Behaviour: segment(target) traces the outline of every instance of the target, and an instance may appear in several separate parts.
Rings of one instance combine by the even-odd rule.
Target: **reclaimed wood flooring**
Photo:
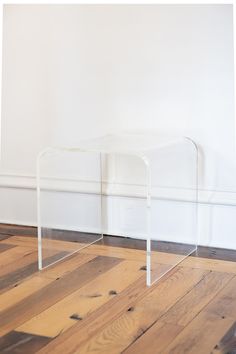
[[[189,257],[172,270],[150,288],[146,287],[145,254],[143,242],[114,237],[105,237],[101,243],[92,245],[54,265],[40,272],[37,269],[37,242],[35,228],[9,225],[0,225],[0,353],[16,354],[47,353],[67,354],[71,353],[115,354],[119,353],[130,354],[181,354],[186,353],[195,354],[236,354],[236,251],[200,248],[197,255]],[[165,246],[158,256],[158,261],[163,269],[172,263],[175,256],[172,246]],[[59,255],[64,257],[71,248],[71,242],[66,242],[61,236],[56,242],[55,250],[49,256],[51,261]]]

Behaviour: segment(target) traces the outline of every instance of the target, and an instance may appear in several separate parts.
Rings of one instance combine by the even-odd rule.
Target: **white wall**
[[[80,138],[94,136],[121,130],[153,130],[190,136],[198,142],[204,155],[200,179],[203,200],[207,201],[209,196],[221,202],[229,200],[231,204],[236,204],[234,194],[227,195],[219,191],[236,191],[235,142],[233,95],[233,29],[231,5],[150,5],[146,6],[100,5],[5,5],[4,10],[3,44],[2,153],[0,184],[2,196],[0,200],[0,219],[9,222],[35,224],[36,220],[35,197],[35,159],[39,150],[48,145],[75,145]],[[236,249],[235,231],[236,227],[235,208],[203,206],[200,211],[201,243]]]

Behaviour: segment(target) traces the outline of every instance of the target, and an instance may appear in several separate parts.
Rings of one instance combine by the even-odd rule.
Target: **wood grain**
[[[36,292],[54,280],[54,279],[47,278],[43,278],[37,275],[35,276],[30,278],[22,282],[17,286],[10,289],[6,292],[0,294],[0,312],[5,310],[26,298],[27,297]]]
[[[130,307],[120,316],[80,347],[76,349],[75,353],[79,353],[81,354],[90,352],[99,353],[119,353],[121,352],[134,341],[134,339],[139,337],[159,318],[177,301],[197,283],[198,283],[205,273],[194,270],[191,271],[191,278],[190,276],[190,271],[182,268],[172,276],[158,286],[149,294],[146,297],[135,303]],[[186,276],[187,271],[189,274],[188,279]]]
[[[0,276],[2,291],[0,295],[0,353],[45,354],[95,353],[152,354],[230,354],[235,353],[236,313],[236,265],[234,261],[236,252],[208,248],[200,249],[200,257],[189,257],[182,262],[151,287],[146,287],[146,279],[144,242],[107,236],[102,242],[84,249],[42,271],[37,271],[37,241],[34,228],[20,227],[14,225],[0,226]],[[80,245],[77,241],[78,233],[53,230],[53,235],[56,239],[49,242],[46,251],[46,257],[56,257],[68,254]],[[171,267],[174,263],[182,258],[181,252],[185,249],[183,245],[161,243],[157,252],[153,253],[156,259],[152,264],[154,268],[157,263],[162,273]],[[81,245],[85,245],[87,234],[81,234]]]
[[[26,278],[38,271],[38,266],[37,253],[34,252],[21,259],[20,262],[17,262],[18,268],[14,270],[9,272],[9,269],[13,267],[9,266],[5,269],[5,273],[7,269],[8,272],[0,276],[0,291],[1,293],[14,286],[18,286],[20,282],[21,282]],[[61,252],[57,252],[49,257],[45,258],[49,263],[52,262],[59,257],[62,257],[68,253],[63,251]]]
[[[70,353],[84,353],[88,352],[103,353],[119,353],[129,345],[134,339],[138,337],[174,303],[198,282],[207,272],[200,270],[191,270],[191,276],[186,277],[187,272],[189,275],[189,270],[180,268],[164,281],[156,285],[149,289],[149,293],[143,298],[138,301],[134,299],[127,303],[127,298],[124,309],[119,309],[115,318],[108,320],[111,315],[111,311],[108,307],[107,313],[103,311],[103,313],[100,317],[102,324],[101,329],[97,328],[95,333],[90,332],[85,344],[79,337],[71,334],[68,340],[64,340],[57,348],[53,347],[53,352],[58,353],[63,349]],[[114,305],[112,313],[114,316]]]
[[[6,310],[8,308],[16,304],[22,300],[35,293],[53,281],[62,277],[66,274],[84,264],[94,258],[88,255],[81,255],[76,257],[74,256],[62,263],[55,266],[50,267],[40,272],[36,272],[36,274],[30,277],[30,278],[20,282],[18,286],[14,287],[6,292],[0,295],[0,311]]]
[[[31,334],[23,333],[13,331],[4,336],[5,337],[0,337],[0,351],[1,353],[20,354],[33,354],[42,347],[46,345],[51,339],[46,337],[35,336]]]
[[[10,235],[4,234],[0,234],[0,242],[5,241],[7,241],[8,238],[12,236]]]
[[[23,247],[21,246],[19,247],[14,247],[2,253],[0,259],[0,275],[4,274],[4,268],[7,267],[11,263],[15,270],[17,266],[16,263],[17,262],[22,258],[24,258],[29,255],[36,252],[35,249],[31,249],[27,247]]]
[[[0,318],[0,335],[3,335],[12,330],[36,315],[54,304],[77,289],[90,281],[99,274],[113,267],[121,261],[120,259],[109,257],[104,257],[98,256],[75,270],[59,279],[54,281],[41,289],[36,293],[29,296],[15,305],[2,312]]]
[[[0,253],[4,252],[14,247],[16,246],[14,245],[4,243],[0,243]]]
[[[93,244],[87,248],[84,249],[80,251],[81,253],[92,254],[98,254],[104,256],[112,256],[120,258],[123,258],[131,260],[137,260],[142,261],[145,265],[146,259],[146,251],[140,250],[129,249],[120,247],[112,247],[110,248],[109,246]],[[161,252],[152,252],[153,259],[155,260],[154,262],[161,264],[171,265],[175,264],[183,259],[183,256],[178,254],[169,253]]]
[[[37,252],[34,250],[30,252],[24,252],[21,254],[16,254],[16,256],[14,261],[10,261],[10,259],[7,260],[10,262],[3,265],[0,268],[0,276],[1,278],[10,274],[11,273],[19,271],[19,269],[28,265],[32,263],[37,261]],[[4,252],[4,255],[9,255],[10,251],[8,252]],[[16,252],[17,250],[18,246],[17,248],[16,246]],[[1,287],[1,283],[0,285]]]
[[[181,266],[194,268],[205,269],[219,272],[226,273],[236,274],[236,262],[219,260],[217,259],[198,258],[196,257],[187,257],[181,264]]]
[[[141,250],[146,250],[146,241],[132,238],[107,235],[105,233],[103,240],[99,241],[99,243],[111,247],[120,247]],[[198,250],[192,255],[199,258],[219,259],[229,261],[236,261],[236,250],[202,246],[198,246]],[[30,237],[37,237],[37,228],[32,226],[8,224],[0,224],[0,241],[16,235],[26,235]],[[94,234],[77,231],[64,230],[58,229],[50,229],[53,239],[64,241],[74,241],[84,243],[88,243],[88,241],[94,240]],[[153,241],[152,246],[153,250],[167,253],[184,254],[188,253],[189,245],[173,242],[159,241],[157,242]]]
[[[84,244],[82,244],[75,242],[71,242],[61,241],[50,239],[43,239],[42,242],[42,246],[44,250],[70,251],[72,252],[82,247],[84,247]],[[37,249],[38,245],[37,238],[25,236],[11,236],[13,237],[9,238],[7,243],[12,245],[28,247],[32,249]]]
[[[95,278],[95,279],[55,304],[15,330],[22,332],[25,332],[50,337],[55,337],[67,329],[75,324],[75,320],[70,317],[74,314],[77,314],[83,320],[98,308],[119,294],[128,286],[143,275],[143,272],[139,270],[143,263],[133,261],[124,261],[111,269]]]
[[[150,354],[154,353],[159,354],[163,353],[164,348],[169,345],[172,341],[183,328],[188,325],[191,321],[217,294],[233,277],[231,274],[226,274],[214,272],[210,272],[204,276],[194,287],[168,310],[146,333],[131,344],[123,353],[130,354],[146,352],[144,354]]]
[[[236,304],[236,278],[234,277],[224,289],[219,292],[215,298],[211,301],[209,305],[200,312],[180,333],[166,349],[165,349],[167,353],[176,354],[189,353],[193,354],[206,353],[211,353],[217,344],[219,339],[226,333],[235,322]]]
[[[215,345],[214,349],[212,350],[212,354],[224,354],[229,353],[233,354],[236,353],[236,322],[234,322],[234,323],[219,342],[219,343]]]
[[[122,313],[135,299],[139,299],[145,296],[150,290],[150,289],[146,287],[146,276],[144,275],[129,286],[123,291],[92,313],[82,321],[78,321],[75,325],[68,330],[64,332],[59,336],[55,338],[52,342],[41,350],[40,353],[60,353],[60,349],[63,346],[66,351],[69,350],[71,343],[76,342],[78,345],[86,341],[91,335],[95,333],[102,328],[106,326],[109,322],[114,320],[118,314]],[[173,274],[176,270],[176,269],[171,271]],[[112,308],[112,311],[109,310]],[[93,323],[93,326],[90,324]],[[80,333],[80,336],[77,334]]]
[[[93,255],[76,253],[72,255],[71,255],[64,259],[60,262],[55,263],[49,267],[48,267],[44,269],[39,272],[38,276],[44,278],[58,279],[74,270],[83,264],[84,264],[90,261],[95,258],[96,258],[96,255]]]

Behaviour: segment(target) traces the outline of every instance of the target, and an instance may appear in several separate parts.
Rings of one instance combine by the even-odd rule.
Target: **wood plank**
[[[42,349],[42,353],[60,352],[59,349],[63,344],[68,349],[67,345],[70,345],[71,339],[73,343],[73,337],[78,339],[78,333],[80,333],[79,340],[78,344],[86,340],[94,333],[105,326],[108,323],[116,318],[118,314],[125,310],[129,305],[135,301],[135,299],[139,299],[143,297],[150,292],[150,288],[146,287],[146,275],[144,275],[129,286],[123,291],[116,296],[115,296],[107,303],[100,307],[92,313],[82,321],[78,321],[74,326],[64,332],[59,336],[54,339],[49,345]],[[169,273],[173,274],[179,269],[175,268]],[[159,281],[162,282],[165,280],[165,276]],[[91,322],[93,325],[91,328]],[[112,308],[112,311],[109,310]]]
[[[27,247],[22,247],[22,246],[20,247],[14,247],[1,254],[0,261],[0,274],[2,274],[2,268],[6,266],[17,261],[21,258],[23,258],[32,253],[35,252],[35,249],[31,249]]]
[[[0,295],[0,311],[6,310],[8,308],[16,304],[44,287],[50,283],[54,280],[58,279],[68,273],[89,261],[92,259],[91,256],[85,255],[81,255],[76,257],[71,257],[71,258],[56,266],[53,266],[43,271],[37,273],[33,276],[27,279],[22,282],[17,286]]]
[[[162,354],[165,349],[181,331],[216,295],[228,282],[232,279],[233,275],[216,272],[210,272],[190,291],[183,297],[161,317],[162,318],[158,321],[124,351],[125,354],[143,353],[147,354],[151,354],[155,352],[155,354]]]
[[[187,354],[212,353],[212,349],[213,349],[221,336],[229,329],[233,322],[232,319],[228,318],[224,320],[220,317],[216,315],[210,315],[205,312],[201,312],[191,323],[178,334],[170,345],[165,348],[165,353],[178,354],[186,353]]]
[[[96,257],[95,255],[83,254],[77,253],[73,253],[75,254],[71,255],[59,262],[55,263],[49,267],[46,268],[40,271],[38,276],[43,278],[47,278],[56,279],[60,278],[74,270],[83,264],[87,262],[88,262]]]
[[[233,319],[235,318],[236,310],[236,276],[233,277],[233,278],[225,288],[219,292],[212,302],[210,302],[206,308],[205,307],[204,311],[210,314],[216,315],[220,315],[222,316],[224,320],[227,316]]]
[[[34,354],[38,350],[47,344],[51,339],[46,337],[35,336],[30,334],[22,333],[13,331],[3,337],[0,338],[0,353],[21,354],[19,353],[26,354]]]
[[[104,235],[104,237],[101,243],[110,247],[122,247],[131,249],[142,250],[146,250],[146,240],[144,239],[137,239],[128,237],[118,236]],[[153,239],[152,244],[152,250],[155,251],[163,252],[168,253],[180,254],[184,255],[190,253],[192,249],[192,245],[185,244],[181,243],[173,242],[159,241],[161,240],[155,241]]]
[[[168,353],[164,350],[170,342],[185,328],[178,324],[165,323],[159,319],[155,324],[148,329],[143,335],[139,337],[129,346],[121,353],[128,354],[134,353],[137,354],[159,354]]]
[[[0,242],[8,241],[7,240],[8,238],[12,236],[11,235],[1,234],[0,235]]]
[[[13,271],[9,272],[11,273],[6,273],[0,276],[0,293],[7,290],[11,287],[15,287],[26,278],[38,271],[38,267],[37,252],[35,252],[21,259],[20,262],[17,262],[18,268]],[[68,253],[63,251],[55,254],[50,255],[52,256],[46,258],[46,261],[50,262],[54,262],[58,257],[62,257],[66,255]],[[10,267],[11,269],[11,264],[9,267],[5,267],[8,271]]]
[[[20,268],[24,267],[32,263],[32,262],[36,262],[37,258],[37,252],[35,251],[30,253],[25,253],[22,255],[20,254],[18,258],[17,258],[13,261],[7,264],[2,266],[0,269],[0,279],[4,280],[4,277],[8,277],[11,273],[18,272]],[[1,287],[2,283],[1,285],[0,283],[0,289]]]
[[[230,328],[235,323],[236,303],[236,277],[234,277],[227,285],[224,289],[220,291],[214,299],[201,311],[199,315],[194,318],[187,327],[185,327],[169,346],[165,348],[165,352],[178,354],[187,353],[195,354],[204,353],[211,353],[217,344],[219,340]]]
[[[185,267],[189,267],[203,269],[215,271],[219,272],[236,274],[236,262],[219,260],[215,259],[199,258],[189,256],[181,264],[181,266]]]
[[[146,250],[146,241],[127,237],[123,237],[111,235],[104,235],[104,239],[98,243],[112,247],[121,247],[133,249]],[[236,261],[236,250],[225,249],[221,248],[201,246],[198,246],[198,250],[194,254],[195,258],[196,257],[225,260],[230,261]],[[9,237],[19,235],[24,235],[30,237],[37,237],[37,227],[23,225],[7,224],[0,224],[0,241]],[[71,241],[75,241],[83,243],[87,243],[89,239],[94,239],[94,234],[82,232],[66,230],[52,229],[51,231],[54,238],[58,240]],[[189,246],[184,244],[174,242],[170,242],[158,241],[157,243],[153,242],[153,250],[167,253],[184,254],[188,253]]]
[[[38,349],[41,353],[85,353],[93,351],[97,353],[143,353],[148,354],[191,353],[231,353],[235,351],[236,293],[236,262],[216,260],[226,254],[213,249],[208,259],[189,257],[151,288],[147,288],[145,282],[145,267],[146,253],[142,243],[138,242],[139,250],[129,249],[127,240],[104,238],[103,244],[91,246],[40,272],[35,271],[37,244],[36,237],[23,236],[26,248],[19,236],[12,236],[0,242],[1,262],[0,275],[8,281],[10,278],[8,273],[13,273],[12,283],[0,293],[0,327],[2,319],[4,329],[0,343],[0,352],[17,353],[35,353]],[[114,257],[119,258],[113,269],[106,267],[99,272],[94,265],[94,271],[98,273],[89,280],[74,276],[74,286],[70,281],[71,274],[91,260],[95,260],[98,254],[102,257]],[[202,272],[202,277],[187,289],[185,293],[174,299],[176,288],[174,284],[179,284],[178,273],[180,269],[185,273],[185,278],[192,282],[192,272]],[[175,245],[170,245],[171,255],[167,253],[169,245],[164,245],[160,252],[156,253],[157,260],[162,261],[162,267],[168,268],[179,260],[179,255],[173,254]],[[53,240],[47,255],[58,252],[55,245],[63,252],[66,245],[71,253],[72,242]],[[156,290],[162,285],[169,289],[163,295]],[[68,281],[56,288],[55,283],[60,282],[66,277]],[[20,278],[17,286],[13,287],[14,277]],[[172,276],[173,286],[166,284]],[[70,237],[73,241],[76,235],[71,232]],[[30,273],[30,268],[33,263],[34,272]],[[156,292],[156,296],[151,298],[152,291]],[[228,260],[234,260],[234,254],[232,254]],[[59,238],[64,239],[63,231]],[[4,245],[9,242],[8,250]],[[18,276],[22,271],[23,279]],[[207,256],[208,249],[202,255]],[[136,263],[141,267],[137,271]],[[70,290],[67,294],[68,283]]]
[[[12,248],[17,247],[14,245],[12,245],[4,243],[0,243],[0,253],[4,252]]]
[[[36,292],[48,284],[53,281],[53,279],[47,278],[43,278],[37,275],[20,283],[19,286],[13,288],[2,294],[0,294],[0,311],[3,311],[14,305],[35,292]]]
[[[22,281],[23,279],[37,271],[37,252],[34,252],[22,258],[16,263],[12,263],[9,265],[5,267],[3,267],[0,278],[0,291],[1,293],[4,289],[6,291],[7,288],[18,285],[18,282]]]
[[[141,260],[145,263],[146,257],[146,251],[140,250],[128,249],[120,247],[115,248],[103,245],[94,244],[79,251],[83,253],[94,255],[113,256],[117,258],[123,258],[128,259]],[[181,264],[182,267],[198,268],[236,274],[236,262],[218,260],[214,259],[210,259],[191,257],[187,257]],[[182,256],[177,254],[170,254],[163,252],[153,252],[153,256],[156,258],[156,262],[163,264],[169,264],[173,265],[182,260]],[[75,243],[62,241],[53,240],[47,244],[49,249],[53,249],[73,251],[75,250]],[[14,236],[16,237],[11,237],[11,241],[8,241],[12,244],[19,245],[26,245],[32,248],[37,248],[37,240],[21,236]],[[76,249],[85,245],[83,244],[76,244]]]
[[[146,251],[140,250],[136,250],[119,247],[118,248],[101,245],[94,244],[79,251],[83,253],[94,255],[113,256],[119,258],[132,259],[137,260],[141,260],[145,261],[146,257]],[[193,257],[187,257],[180,265],[184,267],[197,268],[225,272],[236,274],[236,262],[218,260],[214,259],[197,258]],[[168,254],[164,252],[153,252],[153,255],[156,259],[158,263],[165,264],[169,264],[173,265],[182,260],[182,255]],[[20,245],[26,245],[32,248],[34,247],[37,248],[37,241],[32,238],[29,238],[21,236],[16,236],[11,238],[11,244]],[[73,251],[75,250],[73,242],[67,242],[53,240],[47,244],[49,249],[64,249],[69,251]],[[78,246],[85,246],[82,244],[76,244],[76,250]]]
[[[38,270],[38,252],[35,250],[29,251],[29,249],[26,249],[26,253],[20,246],[15,246],[14,252],[13,255],[13,261],[10,254],[10,250],[9,252],[6,252],[3,254],[10,257],[5,257],[7,262],[0,267],[0,278],[9,277],[11,277],[10,273],[18,272],[22,268],[33,263],[34,263],[34,267],[35,271]],[[55,262],[55,260],[68,254],[69,253],[64,251],[50,250],[50,252],[48,252],[48,255],[44,254],[44,258],[45,262]],[[13,275],[12,278],[13,280]]]
[[[165,282],[164,282],[143,299],[135,304],[101,331],[100,331],[75,351],[81,353],[79,354],[87,353],[91,351],[97,353],[120,353],[137,338],[143,334],[147,329],[184,295],[205,276],[205,273],[199,276],[198,271],[188,271],[190,282],[187,279],[186,274],[182,268],[183,273],[176,273],[172,278],[167,278]]]
[[[46,250],[48,249],[49,250],[53,249],[67,251],[74,251],[80,249],[78,248],[84,247],[84,244],[82,244],[75,242],[57,241],[59,240],[57,240],[46,239],[42,241],[43,248]],[[37,238],[30,237],[24,236],[13,236],[9,239],[8,240],[8,244],[12,244],[14,245],[27,247],[37,249],[38,247],[38,243]]]
[[[17,331],[24,332],[51,337],[55,337],[67,329],[75,324],[75,320],[70,317],[74,314],[77,314],[83,320],[95,310],[116,296],[132,283],[142,276],[145,272],[140,269],[143,263],[134,261],[123,261],[105,273],[100,275],[86,285],[71,294],[35,317],[22,325],[16,329]]]
[[[157,262],[161,264],[167,264],[174,265],[181,260],[181,267],[194,268],[209,270],[226,273],[236,274],[236,262],[229,261],[225,261],[216,259],[198,258],[190,256],[182,260],[183,256],[176,254],[161,252],[152,252],[153,259],[152,262]],[[111,248],[107,246],[94,244],[80,251],[82,253],[93,254],[97,254],[107,256],[121,257],[123,258],[132,260],[132,259],[145,261],[146,257],[146,251],[141,250],[137,250],[122,248],[115,247]]]
[[[189,292],[182,298],[162,317],[162,321],[166,323],[179,324],[177,325],[185,326],[216,296],[220,290],[224,288],[234,276],[231,274],[227,274],[216,272],[210,272]]]
[[[101,234],[95,233],[84,232],[68,230],[52,229],[50,229],[50,235],[51,235],[53,239],[57,240],[73,242],[85,243],[90,243],[100,238],[101,238]]]
[[[132,260],[136,260],[146,262],[146,251],[140,250],[129,249],[125,248],[115,247],[112,248],[108,246],[94,244],[80,251],[81,253],[101,255],[104,256],[110,256]],[[168,264],[172,265],[175,264],[183,259],[183,255],[174,254],[170,254],[162,252],[152,252],[154,262],[161,264]]]
[[[146,250],[146,240],[136,239],[128,237],[123,237],[111,235],[104,235],[104,238],[98,243],[112,247],[122,247],[126,248],[135,249]],[[86,243],[91,242],[100,235],[92,233],[78,231],[55,229],[50,229],[50,233],[55,240],[70,241]],[[37,236],[37,228],[29,226],[6,224],[0,224],[0,233],[7,233],[10,235],[18,235]],[[178,243],[158,241],[159,242],[153,242],[153,250],[157,250],[162,251],[169,253],[185,254],[188,253],[189,245]]]
[[[145,329],[149,327],[155,321],[179,299],[206,275],[206,271],[198,269],[175,268],[170,275],[164,278],[150,288],[146,287],[144,282],[140,290],[137,290],[137,284],[134,284],[135,290],[141,294],[140,297],[125,294],[122,301],[121,299],[117,302],[106,308],[101,308],[99,313],[96,313],[97,318],[91,315],[87,317],[87,322],[80,323],[65,332],[50,343],[46,347],[41,349],[40,353],[58,353],[62,352],[71,353],[87,353],[91,351],[102,353],[119,353],[127,347],[133,340],[141,335]],[[146,292],[141,292],[146,288]]]
[[[116,258],[104,257],[98,256],[87,263],[81,266],[70,273],[44,287],[37,292],[29,296],[15,305],[4,311],[2,311],[0,318],[0,335],[3,335],[19,326],[46,309],[78,289],[93,279],[101,273],[110,269],[120,262],[122,261]]]
[[[214,348],[212,351],[212,354],[224,354],[229,353],[227,354],[232,354],[236,353],[236,322],[234,322],[234,323],[215,347]]]
[[[212,247],[198,246],[198,250],[191,255],[199,258],[206,258],[223,260],[236,262],[236,250]],[[142,250],[146,250],[146,240],[143,240],[125,237],[104,235],[104,239],[100,243],[112,247],[123,247],[133,249]],[[161,252],[170,253],[181,254],[185,255],[191,251],[191,246],[184,244],[174,242],[158,241],[152,241],[152,250]],[[65,230],[65,235],[67,235],[66,232]]]

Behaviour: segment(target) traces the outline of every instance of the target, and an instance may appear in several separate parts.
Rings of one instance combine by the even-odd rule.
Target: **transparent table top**
[[[183,142],[186,138],[182,137],[170,136],[164,136],[155,134],[123,133],[113,135],[107,135],[96,138],[86,140],[82,140],[78,143],[77,147],[71,147],[67,150],[82,150],[98,152],[110,153],[121,152],[125,154],[141,154],[147,151],[156,149],[180,142]]]

